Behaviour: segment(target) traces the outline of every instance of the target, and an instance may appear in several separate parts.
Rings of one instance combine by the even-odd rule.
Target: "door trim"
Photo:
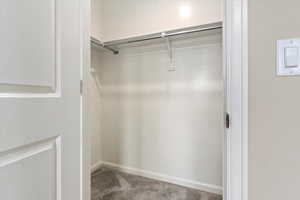
[[[224,200],[248,200],[248,0],[224,0],[224,68],[225,86],[225,109],[230,115],[230,128],[226,130],[225,137],[224,154]]]

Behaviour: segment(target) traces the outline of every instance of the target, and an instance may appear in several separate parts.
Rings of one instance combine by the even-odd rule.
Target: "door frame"
[[[224,18],[223,53],[225,88],[225,111],[230,115],[230,128],[226,129],[225,133],[224,148],[224,190],[223,192],[224,200],[248,200],[248,0],[224,0]]]
[[[223,34],[223,54],[225,89],[225,110],[230,116],[230,128],[225,130],[224,143],[224,170],[223,181],[224,187],[223,194],[224,200],[248,200],[248,0],[223,0],[224,13]],[[87,98],[87,80],[91,62],[90,57],[90,36],[91,2],[88,0],[80,0],[79,8],[81,12],[80,18],[81,26],[80,32],[81,34],[81,66],[83,85],[82,93],[81,118],[81,134],[82,138],[81,149],[81,200],[90,200],[90,181],[91,177],[90,172],[90,161],[91,143],[87,127],[88,117],[87,113],[88,109]]]

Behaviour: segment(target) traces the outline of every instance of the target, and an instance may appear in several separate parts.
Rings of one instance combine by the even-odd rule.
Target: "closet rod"
[[[119,51],[112,48],[106,45],[97,39],[93,37],[91,37],[91,43],[97,46],[101,46],[99,47],[106,49],[110,51],[114,54],[116,55],[119,54]]]
[[[111,47],[112,46],[122,45],[127,44],[133,43],[146,41],[150,40],[163,38],[167,37],[176,36],[193,33],[208,31],[212,30],[221,29],[223,28],[222,23],[223,22],[218,22],[216,23],[215,23],[203,25],[192,27],[170,31],[141,36],[129,38],[127,39],[118,40],[107,42],[102,42],[93,37],[91,37],[91,43],[113,52],[113,54],[119,54],[119,51]]]
[[[214,23],[203,25],[192,27],[181,29],[176,30],[172,31],[169,31],[158,33],[147,35],[135,37],[127,39],[117,40],[108,42],[104,42],[104,45],[107,46],[115,46],[120,45],[133,43],[145,41],[162,38],[166,37],[177,36],[191,33],[195,33],[200,32],[214,30],[223,28],[222,23],[223,22],[216,22],[218,23]]]

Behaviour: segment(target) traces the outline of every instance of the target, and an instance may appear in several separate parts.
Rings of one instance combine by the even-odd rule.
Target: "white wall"
[[[102,25],[103,29],[102,31],[103,41],[107,41],[126,38],[136,36],[181,28],[222,21],[222,0],[120,0],[102,0]],[[98,2],[101,0],[93,0]],[[98,10],[100,12],[99,7]]]
[[[300,111],[300,89],[300,77],[278,77],[275,75],[276,61],[276,40],[280,39],[295,38],[300,37],[300,24],[299,15],[300,1],[296,0],[275,1],[273,0],[249,0],[249,85],[250,89],[249,94],[249,155],[249,200],[285,200],[299,199],[300,173],[300,159],[299,155],[300,149],[300,125],[299,121]]]
[[[87,81],[88,87],[88,132],[91,139],[91,164],[92,168],[96,166],[102,159],[101,141],[100,120],[100,108],[101,100],[100,95],[99,82],[97,78],[94,74],[90,73]],[[102,0],[91,0],[91,35],[97,39],[101,40],[103,36],[102,32],[103,28],[102,23]],[[99,61],[101,53],[97,47],[92,46],[91,51],[91,68],[94,68],[100,64],[100,61]]]
[[[91,35],[99,40],[102,40],[103,38],[103,19],[102,17],[103,13],[102,8],[103,10],[103,0],[91,0]]]
[[[88,82],[88,131],[91,138],[92,147],[91,150],[91,166],[92,166],[98,163],[102,160],[101,137],[101,131],[100,126],[101,128],[100,120],[101,114],[100,116],[101,106],[100,87],[98,78],[96,74],[90,73],[88,79],[87,84]],[[101,51],[99,51],[99,48],[92,48],[91,55],[91,67],[94,68],[98,66],[99,66],[100,62]]]
[[[221,33],[216,33],[209,36],[202,36],[201,39],[180,41],[173,44],[175,48],[174,54],[177,72],[167,72],[169,62],[164,42],[150,46],[122,49],[119,57],[106,52],[99,59],[100,63],[96,66],[98,71],[97,75],[101,83],[101,146],[104,161],[149,171],[202,183],[222,186],[222,142],[223,124],[222,119],[223,115],[222,76],[222,64]]]

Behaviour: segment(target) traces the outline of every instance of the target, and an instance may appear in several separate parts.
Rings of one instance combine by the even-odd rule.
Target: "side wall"
[[[88,131],[91,138],[91,142],[92,146],[91,151],[91,164],[92,168],[99,163],[102,159],[101,136],[101,130],[100,117],[101,107],[100,86],[99,81],[97,76],[96,73],[89,73],[88,80],[88,119],[89,117],[88,126]],[[98,48],[96,48],[92,47],[91,56],[91,68],[93,69],[100,65],[100,57],[101,53]]]
[[[99,40],[103,40],[103,0],[91,0],[91,13],[92,11],[91,20],[91,32],[92,36],[98,39]]]
[[[88,119],[89,117],[88,126],[88,132],[91,139],[91,168],[96,168],[98,163],[102,160],[101,142],[100,119],[100,107],[101,103],[99,83],[94,73],[89,73],[88,78]],[[102,16],[103,0],[91,0],[91,35],[101,41],[103,37],[103,23]],[[93,69],[100,65],[100,57],[101,53],[97,47],[92,46],[91,51],[91,68]]]
[[[283,1],[277,0],[249,0],[249,61],[249,85],[250,89],[249,98],[249,126],[250,130],[249,135],[249,200],[282,200],[299,199],[300,173],[300,156],[299,158],[300,147],[299,143],[300,139],[300,77],[278,77],[275,75],[276,59],[276,40],[281,39],[300,37],[300,24],[299,15],[300,1],[296,0],[287,0]]]

